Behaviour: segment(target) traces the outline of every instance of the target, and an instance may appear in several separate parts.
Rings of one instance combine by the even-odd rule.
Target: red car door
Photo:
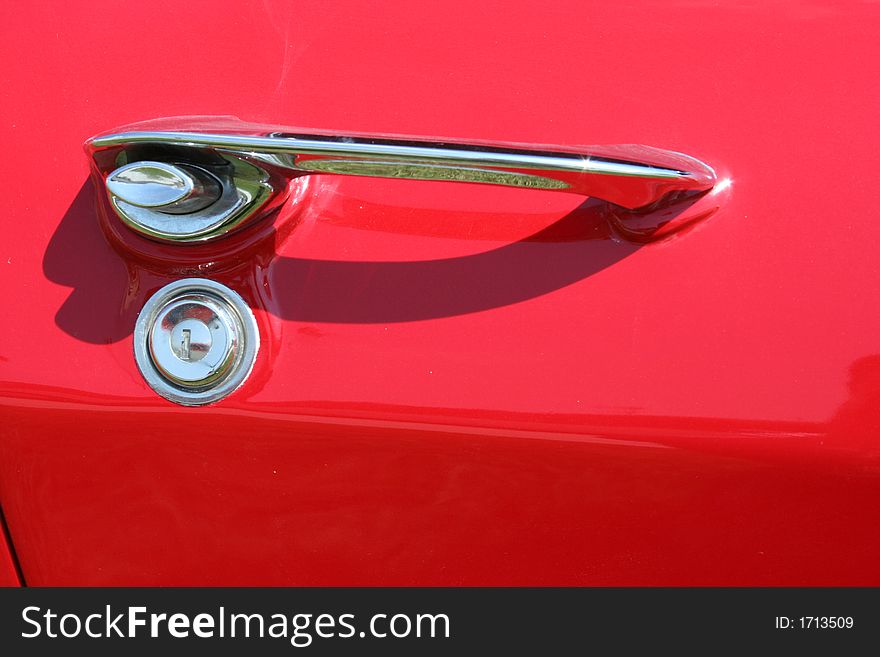
[[[632,3],[334,3],[241,2],[77,3],[5,8],[2,122],[7,151],[0,348],[0,503],[24,582],[37,585],[276,584],[296,585],[879,584],[880,322],[876,205],[880,61],[875,54],[879,7],[868,3],[729,3],[640,1]],[[623,215],[604,201],[554,191],[314,173],[295,179],[283,209],[232,236],[198,246],[151,243],[101,211],[103,183],[90,181],[86,139],[136,121],[182,116],[223,117],[334,134],[354,132],[532,144],[641,144],[688,154],[712,166],[718,179],[685,222],[653,212]],[[240,388],[215,404],[187,408],[162,398],[145,382],[135,362],[132,333],[139,313],[157,289],[192,276],[218,282],[239,293],[255,314],[261,342],[252,373]]]

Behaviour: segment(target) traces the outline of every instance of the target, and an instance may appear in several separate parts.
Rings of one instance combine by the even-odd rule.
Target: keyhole
[[[181,360],[191,360],[190,353],[191,333],[191,329],[182,329],[182,339],[181,343],[182,347],[182,353]]]

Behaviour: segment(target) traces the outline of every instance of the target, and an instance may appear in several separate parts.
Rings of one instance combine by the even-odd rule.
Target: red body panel
[[[15,563],[5,526],[0,521],[0,587],[9,587],[18,586],[21,584]]]
[[[167,3],[160,9],[122,3],[7,8],[0,57],[5,63],[1,112],[7,159],[0,301],[6,312],[0,335],[0,500],[27,584],[880,584],[880,350],[878,181],[880,66],[875,50],[880,7],[865,3],[640,3],[481,4],[343,3],[327,9],[312,3]],[[238,116],[248,121],[351,131],[567,144],[641,143],[688,153],[711,164],[726,181],[719,212],[692,230],[643,246],[618,236],[593,205],[570,195],[470,185],[312,176],[297,183],[302,202],[254,232],[263,238],[242,257],[221,254],[162,267],[120,249],[100,227],[82,144],[89,136],[139,119],[193,114]],[[215,406],[185,409],[162,400],[143,382],[132,357],[131,331],[138,311],[156,288],[195,271],[237,289],[255,308],[263,342],[253,375],[241,389]]]

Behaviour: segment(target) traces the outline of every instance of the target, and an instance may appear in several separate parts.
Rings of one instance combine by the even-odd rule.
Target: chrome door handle
[[[274,130],[253,130],[244,125],[233,134],[225,122],[223,131],[207,132],[186,130],[130,131],[95,137],[86,143],[114,210],[131,228],[156,239],[172,241],[201,241],[217,237],[265,213],[283,200],[289,178],[299,175],[317,173],[478,183],[569,192],[594,197],[628,209],[644,208],[678,196],[677,192],[701,192],[711,189],[717,180],[711,166],[679,153],[637,145],[574,148],[505,143],[471,143],[364,135],[332,135]]]

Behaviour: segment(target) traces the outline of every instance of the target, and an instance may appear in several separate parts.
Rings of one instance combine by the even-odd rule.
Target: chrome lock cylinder
[[[147,301],[137,320],[134,335],[134,346],[136,362],[147,383],[159,394],[169,400],[182,405],[200,405],[218,401],[238,388],[248,376],[253,366],[259,346],[259,333],[253,313],[241,297],[229,288],[211,280],[191,278],[176,281],[162,288]]]

